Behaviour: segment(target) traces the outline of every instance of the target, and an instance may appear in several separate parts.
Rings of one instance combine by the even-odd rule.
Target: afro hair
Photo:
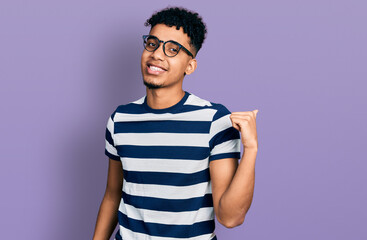
[[[203,21],[201,17],[197,13],[181,7],[168,7],[166,8],[154,13],[144,24],[146,26],[151,26],[151,28],[158,24],[164,24],[170,27],[175,26],[178,31],[182,26],[184,33],[187,34],[190,39],[190,45],[194,47],[195,51],[195,57],[201,48],[207,33],[206,25]]]

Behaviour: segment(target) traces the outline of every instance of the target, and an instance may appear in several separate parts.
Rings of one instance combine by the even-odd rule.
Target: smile
[[[166,70],[163,69],[152,65],[148,65],[147,68],[148,73],[151,74],[157,75],[165,72]]]

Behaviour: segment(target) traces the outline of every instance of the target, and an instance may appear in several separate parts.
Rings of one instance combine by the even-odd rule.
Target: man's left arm
[[[232,228],[242,224],[251,205],[253,197],[255,180],[255,164],[258,146],[256,127],[256,115],[258,110],[246,112],[233,112],[230,116],[231,121],[234,128],[241,132],[241,141],[243,145],[243,152],[239,165],[237,158],[218,159],[210,162],[210,173],[212,184],[213,205],[217,219],[221,224],[228,228]]]

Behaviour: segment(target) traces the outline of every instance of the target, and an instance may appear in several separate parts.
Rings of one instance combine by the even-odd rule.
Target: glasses
[[[144,44],[144,48],[148,51],[153,52],[160,47],[160,43],[163,43],[163,51],[167,57],[173,57],[177,55],[182,48],[187,54],[193,58],[194,58],[193,54],[182,45],[177,42],[170,40],[165,42],[152,35],[143,35]]]

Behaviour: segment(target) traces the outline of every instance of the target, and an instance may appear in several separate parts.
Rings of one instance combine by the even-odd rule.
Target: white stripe
[[[115,145],[124,145],[147,146],[186,146],[205,147],[209,147],[208,142],[209,144],[209,138],[208,134],[179,133],[115,133]]]
[[[230,127],[232,127],[232,123],[229,116],[231,115],[229,114],[226,115],[218,119],[213,122],[212,121],[210,132],[210,139],[218,133]]]
[[[119,228],[120,235],[121,235],[123,240],[169,240],[182,240],[182,238],[161,237],[147,235],[142,233],[134,232],[120,225]],[[209,234],[206,234],[190,238],[185,238],[185,240],[209,240],[211,239],[216,235],[213,233]]]
[[[205,182],[192,185],[188,186],[172,186],[168,185],[146,184],[140,184],[128,182],[124,178],[123,183],[123,191],[130,195],[138,196],[153,197],[167,199],[185,199],[197,197],[201,197],[208,193],[211,193],[211,182]]]
[[[107,123],[107,129],[110,133],[113,141],[115,145],[114,134],[114,123],[111,117],[112,116],[110,116]],[[105,139],[106,144],[105,145],[106,150],[113,155],[118,156],[118,154],[116,148],[107,141],[107,139]]]
[[[184,104],[184,105],[188,105],[203,106],[212,106],[212,104],[208,101],[200,98],[195,95],[191,94],[187,99]]]
[[[202,109],[194,111],[179,113],[175,114],[169,113],[155,114],[155,113],[133,114],[122,113],[116,112],[116,113],[114,118],[115,122],[119,122],[142,121],[146,121],[169,120],[192,121],[211,121],[214,115],[217,110],[215,109],[205,108],[207,109]]]
[[[136,208],[132,206],[121,201],[119,207],[119,211],[123,213],[129,217],[134,219],[143,221],[147,223],[154,223],[176,225],[190,225],[199,222],[206,221],[214,219],[214,212],[213,207],[208,207],[200,208],[199,210],[195,211],[172,212],[164,211],[160,211]]]
[[[129,158],[125,157],[121,158],[124,169],[128,171],[156,172],[161,172],[184,173],[193,173],[201,171],[209,167],[208,157],[202,160],[194,160],[172,159],[163,159],[141,158]]]
[[[138,104],[142,104],[144,101],[146,96],[144,96],[139,99],[135,101],[129,103]]]
[[[114,123],[111,117],[112,116],[110,116],[107,123],[107,129],[108,129],[112,136],[113,138],[114,128]]]
[[[212,155],[220,154],[223,153],[236,152],[240,152],[241,142],[241,140],[239,139],[231,139],[233,140],[229,140],[217,145],[212,149],[211,154]]]
[[[105,140],[106,144],[106,145],[105,147],[107,151],[111,154],[117,156],[115,157],[119,157],[119,156],[115,147],[110,144],[107,140]]]

